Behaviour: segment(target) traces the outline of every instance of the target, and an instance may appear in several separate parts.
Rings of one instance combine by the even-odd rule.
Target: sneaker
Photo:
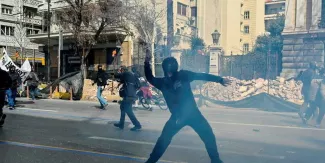
[[[15,110],[15,107],[9,107],[9,110]]]
[[[119,123],[115,123],[114,126],[120,128],[120,129],[124,129],[124,125],[122,125]]]
[[[6,115],[7,114],[2,114],[2,116],[0,118],[0,127],[2,127],[5,121]]]
[[[101,108],[104,110],[108,109],[108,104],[106,104]]]
[[[303,124],[307,124],[307,120],[304,116],[302,119],[301,117]]]
[[[139,126],[135,126],[129,130],[133,131],[138,131],[143,127]]]
[[[316,128],[320,128],[320,124],[316,124],[315,126]]]

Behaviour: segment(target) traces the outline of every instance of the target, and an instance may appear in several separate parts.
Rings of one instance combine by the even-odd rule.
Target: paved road
[[[4,110],[9,115],[5,125],[0,131],[0,163],[7,163],[127,163],[144,162],[152,150],[153,146],[170,114],[166,111],[156,109],[152,112],[141,110],[136,111],[137,116],[143,125],[143,130],[139,132],[132,132],[127,129],[133,126],[131,125],[123,130],[116,129],[111,125],[119,119],[119,110],[117,104],[110,104],[109,110],[103,111],[96,108],[97,103],[87,102],[76,102],[52,100],[39,100],[32,104],[24,99],[23,106],[14,111]],[[274,113],[259,111],[252,109],[237,109],[218,107],[201,108],[203,113],[210,122],[216,135],[221,156],[225,163],[323,163],[325,159],[325,129],[317,129],[310,126],[302,126],[296,114],[290,113]],[[161,162],[209,163],[209,159],[201,141],[191,128],[186,127],[174,138],[171,145],[162,158]]]

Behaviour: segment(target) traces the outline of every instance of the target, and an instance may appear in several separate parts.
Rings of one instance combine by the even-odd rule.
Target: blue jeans
[[[100,103],[102,109],[107,103],[107,101],[102,97],[103,87],[102,86],[98,86],[97,91],[97,97]]]
[[[11,89],[11,88],[7,90],[6,93],[8,99],[8,103],[9,107],[14,107],[15,105],[15,101],[17,93],[17,89]]]
[[[37,87],[35,86],[29,86],[29,92],[31,96],[32,100],[35,100],[35,95],[37,91]]]

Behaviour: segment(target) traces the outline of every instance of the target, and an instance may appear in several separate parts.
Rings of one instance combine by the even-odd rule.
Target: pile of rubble
[[[298,103],[302,103],[302,98],[301,91],[302,83],[294,80],[287,81],[283,78],[279,77],[275,80],[265,80],[260,78],[252,80],[245,81],[247,80],[241,80],[234,78],[229,78],[232,80],[232,84],[228,87],[224,87],[217,83],[207,83],[203,85],[201,90],[202,94],[216,100],[225,101],[235,101],[239,100],[255,95],[262,93],[269,93],[269,94],[283,99],[291,102]],[[199,93],[199,90],[196,90],[195,93]]]

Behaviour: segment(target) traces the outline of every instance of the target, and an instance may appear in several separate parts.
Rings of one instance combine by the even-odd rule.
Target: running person
[[[157,78],[153,76],[149,63],[151,56],[149,51],[147,51],[145,63],[145,75],[148,81],[154,86],[161,91],[166,101],[171,114],[170,118],[165,125],[161,134],[149,158],[146,163],[156,163],[164,153],[173,138],[184,126],[191,126],[200,137],[204,143],[212,163],[222,163],[218,151],[215,136],[211,127],[208,122],[199,110],[195,101],[190,85],[191,82],[195,80],[202,80],[214,82],[217,82],[225,86],[230,85],[230,81],[221,77],[203,73],[196,73],[184,70],[178,71],[178,64],[175,58],[172,57],[164,59],[162,65],[165,77],[163,78]]]

